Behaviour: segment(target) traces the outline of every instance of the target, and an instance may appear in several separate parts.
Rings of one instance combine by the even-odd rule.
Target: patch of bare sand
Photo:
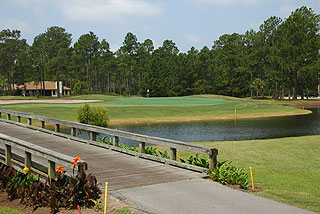
[[[104,100],[86,100],[68,99],[53,99],[51,100],[0,100],[0,104],[8,104],[25,103],[79,103],[96,102],[100,102]]]
[[[11,201],[7,198],[7,194],[6,192],[0,191],[0,206],[4,207],[8,207],[26,214],[46,214],[50,213],[50,208],[46,207],[42,207],[33,212],[33,208],[25,205],[21,204],[19,199],[14,199],[16,200]],[[120,201],[116,198],[108,194],[107,213],[112,213],[116,210],[120,209],[124,207],[129,207],[128,205]],[[99,208],[101,209],[95,209],[81,208],[81,212],[84,213],[88,214],[103,213],[103,206]],[[61,214],[79,214],[78,210],[74,209],[75,210],[69,210],[64,208],[60,208],[58,213]],[[101,194],[101,198],[102,202],[104,200],[104,196],[102,195]]]

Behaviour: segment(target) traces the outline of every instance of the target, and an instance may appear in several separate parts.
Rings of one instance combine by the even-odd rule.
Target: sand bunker
[[[3,104],[8,104],[25,103],[80,103],[95,102],[99,102],[103,100],[86,100],[68,99],[53,99],[51,100],[0,100],[0,105]]]

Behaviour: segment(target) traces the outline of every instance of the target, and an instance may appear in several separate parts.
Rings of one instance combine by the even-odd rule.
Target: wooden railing
[[[10,110],[0,109],[0,118],[2,113],[7,115],[7,120],[1,119],[1,121],[12,122],[16,124],[43,131],[53,134],[87,143],[90,144],[115,150],[144,158],[162,162],[199,171],[206,171],[203,168],[189,165],[176,161],[177,155],[177,149],[199,153],[208,155],[209,159],[209,169],[216,168],[218,151],[216,148],[173,140],[143,135],[107,128],[90,125],[69,121],[52,118],[33,114],[14,111]],[[165,146],[170,148],[170,160],[152,156],[145,154],[145,145],[147,144],[160,145]],[[139,142],[139,150],[138,155],[134,152],[119,148],[119,139],[121,138],[133,140]],[[108,145],[95,142],[98,133],[99,133],[113,137],[113,146]],[[89,140],[85,140],[75,137],[77,128],[79,130],[84,130],[89,132]],[[71,128],[71,135],[67,135],[59,132],[60,130],[60,126],[66,126]],[[50,131],[45,129],[45,123],[51,123],[55,124],[55,132]],[[32,119],[39,120],[41,123],[41,128],[32,126]],[[27,124],[21,124],[21,118],[27,118]],[[13,122],[11,119],[12,114],[17,117],[17,122]]]
[[[56,177],[55,172],[56,167],[56,163],[60,164],[71,169],[74,167],[73,161],[73,157],[68,156],[33,144],[22,140],[11,137],[6,135],[0,134],[0,140],[4,147],[5,152],[4,153],[4,160],[5,164],[9,166],[13,166],[13,163],[20,166],[20,168],[27,167],[32,171],[37,174],[39,174],[45,177],[49,176],[49,177],[53,179]],[[33,166],[35,162],[32,160],[32,156],[43,158],[48,161],[47,174]],[[12,147],[16,148],[21,151],[24,151],[24,163],[19,162],[19,161],[14,159],[13,156],[14,154],[16,157],[20,155],[12,153]],[[87,166],[87,162],[82,160],[78,162],[77,161],[78,165],[77,172],[81,174],[86,172]],[[41,165],[41,163],[37,163],[37,165]],[[43,168],[47,168],[44,165]]]

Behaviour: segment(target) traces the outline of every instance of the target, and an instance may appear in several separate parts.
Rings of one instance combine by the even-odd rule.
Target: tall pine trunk
[[[294,81],[293,96],[293,100],[296,100],[297,98],[297,94],[298,82],[298,78],[297,71],[294,71]]]

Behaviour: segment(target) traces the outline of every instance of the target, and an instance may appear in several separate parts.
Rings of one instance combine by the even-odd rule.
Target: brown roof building
[[[19,88],[24,91],[25,91],[25,96],[36,96],[38,90],[44,96],[57,96],[57,82],[51,81],[37,82],[31,81],[33,82],[25,83],[23,84],[25,85],[18,85],[14,84],[13,87],[13,89]],[[62,81],[59,81],[60,90],[60,94],[63,95],[70,95],[71,93],[71,89],[67,87],[62,85]]]

